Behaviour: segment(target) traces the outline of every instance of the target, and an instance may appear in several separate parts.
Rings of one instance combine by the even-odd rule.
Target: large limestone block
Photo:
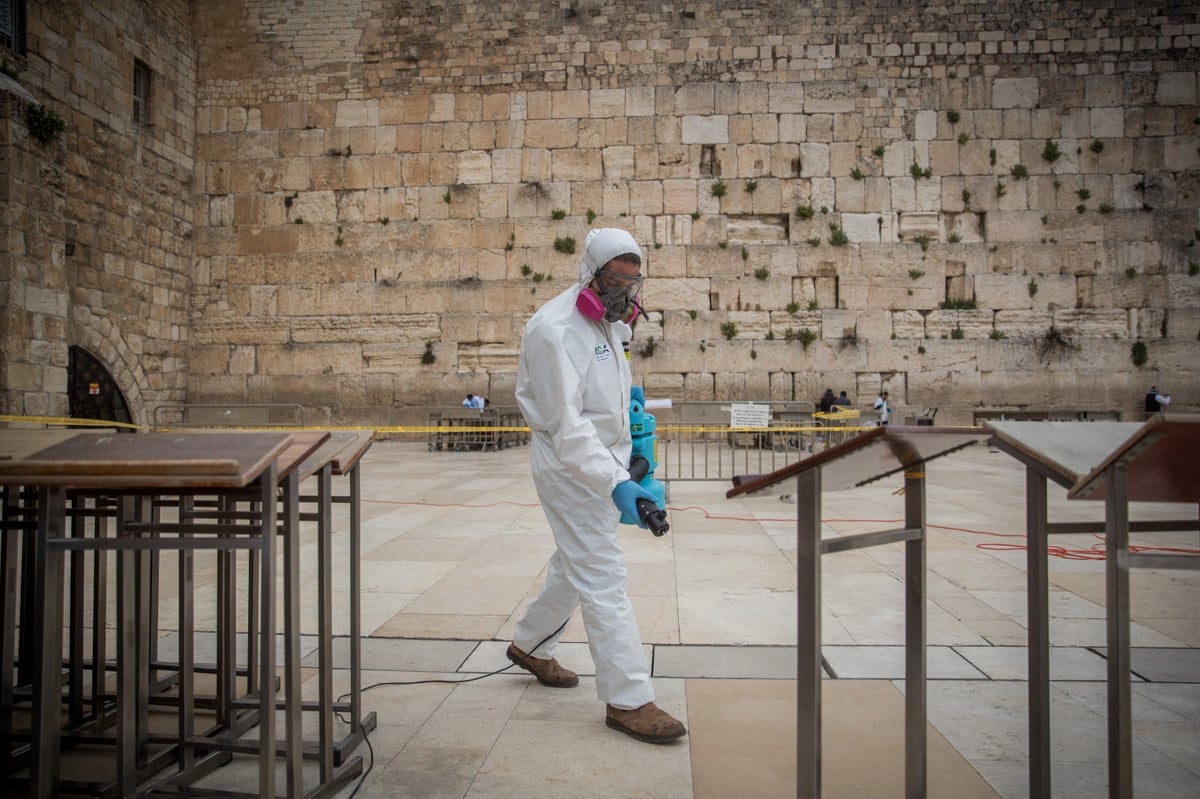
[[[1167,106],[1194,106],[1198,103],[1197,84],[1197,76],[1195,72],[1163,72],[1158,75],[1158,84],[1155,100],[1157,104]]]
[[[425,352],[425,343],[404,343],[367,344],[362,347],[361,359],[362,363],[361,372],[368,374],[393,374],[400,373],[419,376],[421,369],[426,367],[421,362]],[[456,369],[457,343],[443,343],[433,340],[433,353],[440,373],[447,369]]]
[[[261,345],[258,351],[258,367],[261,375],[297,375],[352,374],[362,372],[365,346],[355,343],[329,343],[295,344],[290,343],[285,345]]]
[[[646,283],[645,294],[648,302],[657,308],[700,311],[709,309],[709,298],[711,287],[710,278],[653,278]]]
[[[800,177],[823,177],[830,175],[830,152],[829,145],[820,143],[808,142],[802,142],[799,147],[800,153]]]
[[[1128,315],[1121,309],[1061,309],[1053,311],[1054,327],[1074,337],[1114,337],[1123,338],[1129,336]]]
[[[966,339],[990,339],[994,325],[994,318],[992,310],[940,310],[930,311],[926,321],[926,334],[929,338]]]
[[[387,342],[422,341],[438,338],[440,334],[438,314],[421,314],[357,316],[318,316],[296,317],[291,320],[291,340],[299,343],[366,342],[376,343]]]
[[[803,96],[804,112],[808,114],[829,114],[850,113],[855,110],[856,99],[860,93],[855,81],[831,81],[809,81],[803,84]]]
[[[480,151],[470,151],[460,154],[458,161],[457,182],[467,184],[485,184],[490,183],[494,180],[492,158],[488,152]]]
[[[907,373],[905,397],[906,404],[916,413],[924,413],[926,409],[941,409],[950,406],[974,406],[984,401],[980,374],[974,371],[966,372],[950,369],[929,369],[923,367],[919,369],[910,369]],[[943,417],[939,415],[934,417],[937,423],[941,423]]]
[[[1200,307],[1200,279],[1194,276],[1172,273],[1165,276],[1165,289],[1166,296],[1162,304],[1169,309],[1184,309]]]
[[[685,144],[721,144],[730,142],[730,122],[729,117],[724,115],[696,116],[684,115],[682,119],[682,132],[681,141]]]
[[[926,337],[925,328],[925,314],[916,310],[907,309],[907,310],[890,311],[892,317],[891,324],[892,334],[898,339],[922,339]]]
[[[497,372],[516,372],[519,359],[519,347],[509,344],[467,344],[460,342],[458,346],[457,363],[459,371],[482,372],[488,373]]]
[[[975,298],[980,307],[1000,310],[1015,309],[1028,309],[1033,307],[1033,299],[1028,289],[1028,278],[1023,275],[991,275],[981,274],[974,277]]]
[[[1034,339],[1044,335],[1054,323],[1053,312],[1046,310],[998,310],[995,314],[994,321],[996,330],[1003,334],[1008,339],[1014,340],[1021,339]]]
[[[765,279],[749,279],[743,278],[740,282],[740,305],[744,308],[767,311],[781,309],[791,301],[791,277],[786,275],[780,276],[770,275]]]

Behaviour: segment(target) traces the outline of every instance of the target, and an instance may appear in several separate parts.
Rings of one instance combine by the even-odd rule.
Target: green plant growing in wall
[[[770,270],[766,267],[759,267],[754,272],[754,277],[759,280],[765,281],[770,275]]]
[[[727,239],[722,241],[718,242],[718,247],[721,249],[727,249],[728,247],[728,243]]]
[[[698,315],[698,311],[694,309],[688,311],[688,316],[689,314],[690,319],[695,320]]]
[[[344,239],[342,235],[342,230],[341,226],[337,226],[337,235],[335,239],[335,245],[341,247],[344,243]]]
[[[595,219],[597,215],[592,208],[588,208],[585,215],[588,224],[591,225]]]
[[[437,358],[433,350],[433,342],[427,341],[425,344],[425,349],[421,356],[420,361],[423,365],[430,365],[436,362]]]
[[[884,145],[878,145],[872,150],[873,154],[877,157],[883,157],[885,150]]]
[[[923,178],[927,179],[931,177],[933,168],[929,167],[922,168],[918,162],[914,160],[910,167],[910,173],[915,180],[919,180]]]
[[[520,271],[522,275],[527,277],[532,274],[532,269],[530,265],[526,263],[520,267]]]
[[[807,350],[812,343],[817,339],[817,334],[807,327],[802,327],[796,334],[796,338],[801,344],[803,349]]]
[[[961,340],[965,338],[965,331],[961,327],[956,325],[957,326],[950,331],[950,338],[957,340]]]
[[[817,237],[807,238],[806,241],[811,247],[819,247],[821,243],[821,239]]]
[[[1135,366],[1140,367],[1146,364],[1148,360],[1148,350],[1146,344],[1141,341],[1135,341],[1131,347],[1131,360]]]
[[[1002,180],[998,180],[996,190],[997,197],[1003,197],[1006,193],[1007,189],[1005,185]]]
[[[732,321],[725,321],[720,326],[720,331],[727,340],[732,340],[737,336],[738,330],[736,322]]]
[[[1082,202],[1088,200],[1091,196],[1091,192],[1086,188],[1081,188],[1075,191],[1077,196]]]
[[[651,335],[646,341],[640,351],[640,355],[648,358],[654,355],[656,348],[656,339]]]
[[[1091,152],[1098,155],[1103,151],[1105,146],[1103,141],[1096,139],[1098,140],[1093,140],[1089,148]]]
[[[1078,214],[1083,214],[1087,210],[1085,204],[1080,203],[1076,206],[1076,210]]]
[[[807,306],[807,310],[811,312],[811,311],[815,311],[819,309],[818,301],[815,298],[809,301]]]
[[[378,219],[380,224],[385,226],[389,224],[390,220],[388,216],[383,216]]]
[[[741,256],[744,261],[748,260],[749,256],[749,250],[744,244],[741,248]]]
[[[298,216],[293,220],[294,224],[301,225],[299,224],[304,224],[304,222],[303,218]]]
[[[957,139],[958,145],[962,146],[966,144],[969,140],[969,135],[965,131],[959,133]]]
[[[451,203],[451,191],[446,191],[443,195],[442,199],[443,199],[444,203],[449,204]]]
[[[830,225],[831,235],[829,239],[829,243],[834,246],[846,246],[849,242],[849,238],[842,227],[831,223]]]
[[[691,217],[694,221],[699,219],[701,215],[699,211],[698,210],[692,212]]]
[[[747,180],[744,185],[744,189],[746,193],[754,193],[758,187],[758,180]]]
[[[976,310],[976,301],[973,299],[949,299],[939,303],[939,308],[943,310]]]
[[[1020,180],[1028,177],[1028,171],[1024,165],[1019,163],[1011,167],[1010,172],[1014,179]]]
[[[994,167],[997,163],[997,152],[995,148],[991,148],[989,152],[989,157],[990,165]]]
[[[815,213],[814,207],[810,204],[805,205],[798,205],[795,212],[797,217],[802,220],[807,220],[812,219]]]
[[[711,185],[710,192],[713,197],[718,198],[725,196],[727,189],[727,185],[722,181],[718,180]]]
[[[24,108],[24,121],[29,134],[42,145],[49,145],[65,128],[65,121],[51,109],[33,102],[28,102]]]
[[[946,113],[948,121],[952,124],[957,124],[960,120],[960,115],[958,111],[953,109],[949,109]]]
[[[959,243],[963,240],[961,234],[956,231],[949,233],[946,240],[950,243]]]
[[[576,240],[572,237],[556,237],[554,244],[554,249],[559,252],[565,254],[574,254],[576,250]]]
[[[914,240],[920,247],[923,252],[928,250],[929,245],[931,241],[931,236],[924,234],[914,237]]]
[[[800,304],[794,301],[790,301],[785,307],[785,311],[791,315],[794,315],[798,313],[800,309]]]
[[[908,275],[911,280],[919,280],[920,278],[925,276],[926,272],[922,270],[913,268],[908,270]]]
[[[851,177],[855,180],[862,180],[864,175],[860,168],[856,167],[850,173]]]
[[[1056,142],[1052,140],[1048,140],[1045,145],[1042,154],[1043,159],[1048,162],[1053,163],[1061,157],[1061,152]]]
[[[1111,214],[1114,210],[1114,206],[1110,203],[1102,203],[1099,208],[1100,213],[1105,214]]]
[[[1130,279],[1134,279],[1137,275],[1137,271],[1135,267],[1131,266],[1125,269],[1125,274],[1126,278]]]
[[[1006,339],[1007,335],[1002,331],[997,329],[993,329],[989,334],[989,338],[993,340],[997,340]]]
[[[971,193],[968,189],[963,189],[961,193],[962,202],[965,208],[969,208],[971,199]]]
[[[551,216],[553,220],[560,220],[564,219],[566,215],[566,211],[563,209],[555,209],[551,211]]]
[[[1039,286],[1037,282],[1034,278],[1030,278],[1027,287],[1028,293],[1031,298],[1037,295]]]

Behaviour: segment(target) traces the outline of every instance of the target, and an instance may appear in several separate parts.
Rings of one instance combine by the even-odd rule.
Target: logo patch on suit
[[[609,360],[613,357],[612,351],[608,344],[596,345],[594,353],[596,363],[602,363]]]

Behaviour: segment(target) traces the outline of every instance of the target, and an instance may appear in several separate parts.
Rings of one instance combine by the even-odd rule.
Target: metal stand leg
[[[822,677],[821,654],[821,482],[819,469],[810,469],[798,474],[795,497],[797,506],[797,593],[798,609],[797,656],[797,796],[806,799],[816,799],[821,793],[821,697]]]
[[[49,540],[63,538],[65,533],[65,490],[61,487],[43,487],[38,490],[38,520],[36,542],[31,560],[35,565],[33,573],[34,589],[32,605],[36,606],[30,617],[38,620],[34,627],[22,629],[22,638],[30,634],[35,662],[32,669],[35,674],[33,712],[33,729],[34,749],[31,764],[31,795],[37,799],[47,799],[58,794],[62,647],[62,574],[64,555],[62,550],[47,547]]]
[[[1046,478],[1027,467],[1026,472],[1026,490],[1028,673],[1029,796],[1033,799],[1050,799],[1050,739],[1048,576],[1048,510]]]
[[[927,734],[926,593],[925,586],[926,552],[926,522],[924,465],[905,473],[905,525],[910,530],[920,530],[919,535],[905,542],[905,614],[906,622],[905,645],[905,765],[906,796],[910,799],[925,798],[927,782]]]
[[[1108,723],[1108,763],[1109,795],[1111,799],[1131,799],[1133,795],[1131,725],[1129,556],[1129,525],[1127,491],[1127,466],[1118,461],[1106,473],[1106,567],[1107,633]]]

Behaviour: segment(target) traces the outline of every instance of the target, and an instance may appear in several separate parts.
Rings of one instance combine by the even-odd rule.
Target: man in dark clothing
[[[843,406],[847,407],[851,406],[851,402],[847,395],[847,392],[843,390],[840,393],[836,401],[836,406]]]
[[[1154,413],[1162,411],[1166,411],[1170,401],[1170,394],[1161,394],[1156,386],[1152,386],[1149,392],[1146,394],[1144,402],[1144,410],[1148,413]]]
[[[819,403],[819,411],[825,413],[831,411],[836,403],[836,398],[831,388],[827,388]]]

